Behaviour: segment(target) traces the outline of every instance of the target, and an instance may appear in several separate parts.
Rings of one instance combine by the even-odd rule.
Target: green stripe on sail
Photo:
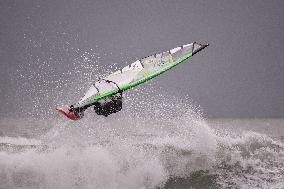
[[[192,51],[185,56],[181,58],[177,61],[170,65],[157,72],[152,74],[137,81],[131,83],[127,85],[120,87],[121,91],[125,91],[134,87],[138,85],[146,82],[158,76],[176,66],[192,56]],[[110,91],[96,96],[92,96],[88,98],[81,103],[80,102],[80,106],[85,106],[83,105],[89,104],[96,101],[103,99],[119,92],[118,88]]]

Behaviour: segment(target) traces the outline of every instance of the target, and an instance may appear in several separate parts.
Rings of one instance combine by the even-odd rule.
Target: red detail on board
[[[56,110],[60,113],[64,115],[70,119],[73,120],[77,120],[81,119],[81,117],[77,115],[73,112],[72,113],[68,107],[57,107]]]

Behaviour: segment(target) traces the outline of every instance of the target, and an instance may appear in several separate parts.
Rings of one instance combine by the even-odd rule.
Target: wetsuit
[[[104,115],[106,117],[111,114],[114,113],[119,112],[122,108],[122,95],[120,94],[116,94],[107,99],[103,102],[95,102],[94,105],[93,103],[95,112],[99,115]]]

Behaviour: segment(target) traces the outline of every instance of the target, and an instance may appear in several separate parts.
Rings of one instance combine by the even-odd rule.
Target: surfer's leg
[[[101,103],[97,102],[95,102],[93,107],[95,112],[99,115],[102,115],[103,113],[103,111]]]
[[[120,111],[122,108],[122,98],[118,100],[116,104],[117,106],[116,105],[117,111]]]
[[[106,117],[112,113],[111,108],[112,110],[112,101],[108,102],[107,103],[103,105],[103,115]]]

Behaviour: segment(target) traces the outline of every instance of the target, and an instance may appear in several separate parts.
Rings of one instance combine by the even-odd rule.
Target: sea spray
[[[152,188],[161,187],[166,183],[169,178],[178,177],[188,177],[193,171],[208,169],[213,165],[215,143],[214,136],[210,140],[211,131],[202,118],[191,110],[180,117],[175,114],[172,115],[171,119],[160,119],[158,115],[154,116],[145,116],[141,113],[139,117],[129,113],[132,106],[124,112],[111,116],[107,118],[91,115],[78,122],[62,121],[59,116],[57,122],[53,122],[49,131],[43,135],[37,137],[41,144],[36,144],[37,148],[27,148],[31,145],[26,143],[26,150],[18,153],[10,153],[4,150],[0,153],[1,159],[1,167],[3,175],[3,182],[7,188],[21,187],[38,188],[135,188]],[[159,112],[165,114],[167,110],[160,103]],[[203,150],[202,146],[210,146],[212,146]],[[158,104],[159,98],[154,104]],[[48,147],[42,149],[43,145]],[[204,141],[204,137],[209,139]],[[202,145],[203,142],[209,143]],[[202,133],[198,134],[202,129]],[[19,144],[11,144],[16,146]]]
[[[47,61],[44,65],[39,62],[32,62],[26,67],[19,68],[15,95],[13,101],[17,106],[14,111],[18,118],[1,120],[1,128],[6,128],[1,131],[0,166],[0,188],[124,188],[169,188],[174,187],[181,188],[185,182],[185,188],[283,188],[283,143],[264,134],[255,133],[244,131],[241,136],[232,131],[226,135],[219,133],[208,125],[199,108],[193,105],[192,100],[184,97],[175,97],[165,89],[160,89],[155,81],[124,93],[123,110],[106,118],[96,115],[91,108],[87,110],[85,118],[74,123],[55,113],[54,109],[57,105],[74,103],[84,94],[84,90],[95,80],[99,73],[104,73],[97,64],[97,55],[91,56],[87,53],[83,53],[71,62],[69,69],[60,72],[53,67],[53,62]],[[41,66],[34,70],[40,64]]]

